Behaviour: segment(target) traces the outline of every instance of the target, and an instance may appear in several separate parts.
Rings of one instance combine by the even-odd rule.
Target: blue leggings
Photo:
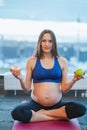
[[[31,120],[32,115],[32,111],[31,110],[37,111],[41,109],[49,110],[56,109],[61,108],[59,107],[65,106],[65,110],[67,115],[67,118],[70,119],[82,116],[84,115],[86,111],[86,107],[84,105],[74,102],[65,102],[61,101],[54,105],[49,107],[43,106],[37,103],[33,100],[30,98],[28,102],[24,103],[21,104],[13,109],[11,113],[14,120],[17,120],[22,122],[27,123]]]

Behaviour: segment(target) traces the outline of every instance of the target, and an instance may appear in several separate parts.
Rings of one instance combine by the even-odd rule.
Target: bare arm
[[[61,59],[62,71],[62,79],[61,86],[62,92],[66,92],[70,90],[72,88],[76,81],[77,81],[83,78],[84,77],[79,77],[74,74],[73,75],[73,79],[72,77],[71,81],[67,82],[67,75],[68,67],[67,60],[65,59]]]
[[[25,79],[21,78],[19,78],[21,85],[21,86],[24,90],[27,94],[30,90],[31,88],[32,79],[31,74],[32,76],[32,64],[31,60],[28,60],[26,66],[26,72]]]
[[[30,91],[31,87],[32,79],[31,74],[32,76],[32,60],[30,59],[28,59],[26,66],[26,72],[25,79],[23,79],[23,77],[21,73],[21,72],[12,71],[10,68],[10,70],[15,77],[16,78],[20,81],[21,85],[21,86],[26,93],[28,93]]]

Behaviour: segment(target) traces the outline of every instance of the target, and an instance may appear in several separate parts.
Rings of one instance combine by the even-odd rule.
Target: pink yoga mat
[[[77,119],[73,119],[69,121],[52,121],[38,122],[34,122],[25,124],[20,122],[15,122],[13,126],[12,130],[81,130],[80,126]]]

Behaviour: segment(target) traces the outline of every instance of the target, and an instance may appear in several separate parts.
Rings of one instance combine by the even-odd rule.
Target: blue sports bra
[[[53,82],[60,83],[62,78],[62,71],[60,65],[59,65],[57,57],[56,58],[55,56],[54,61],[55,59],[53,68],[49,69],[44,68],[41,64],[40,59],[37,58],[37,60],[34,68],[32,72],[32,76],[33,80],[34,83],[47,82]]]

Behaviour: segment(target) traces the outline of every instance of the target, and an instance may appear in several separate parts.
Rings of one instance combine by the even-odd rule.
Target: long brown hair
[[[57,43],[56,38],[54,32],[48,29],[46,29],[42,31],[39,36],[36,48],[35,53],[34,57],[35,56],[38,58],[42,58],[43,57],[43,53],[41,47],[42,37],[43,39],[44,34],[49,33],[51,36],[52,42],[53,46],[52,44],[53,48],[52,46],[52,52],[51,50],[52,56],[56,57],[54,56],[59,56],[58,52],[57,51]]]

